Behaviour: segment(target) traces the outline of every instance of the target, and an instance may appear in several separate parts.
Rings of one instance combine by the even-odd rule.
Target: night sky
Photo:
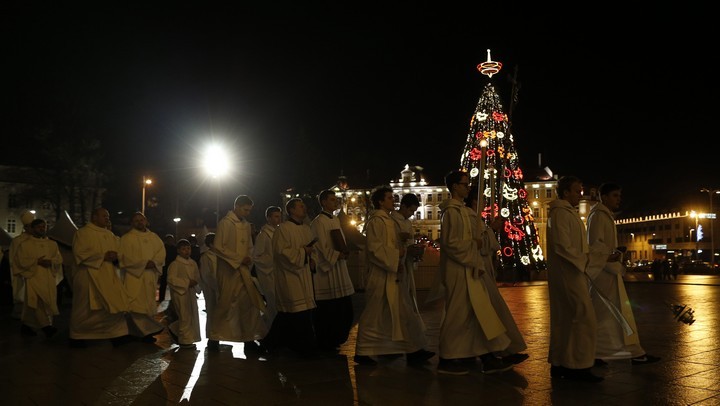
[[[212,140],[221,142],[233,156],[234,174],[221,182],[223,212],[238,193],[254,196],[258,214],[269,204],[278,204],[280,192],[288,188],[316,191],[331,186],[342,171],[352,187],[377,185],[398,178],[405,164],[423,166],[426,180],[441,185],[443,174],[458,167],[471,116],[487,78],[475,70],[490,47],[493,59],[505,65],[492,79],[508,110],[510,103],[510,77],[516,69],[520,87],[511,122],[521,164],[528,178],[546,165],[559,175],[575,174],[592,186],[611,179],[624,185],[624,211],[641,213],[695,202],[707,207],[708,195],[699,192],[700,187],[720,188],[716,125],[718,83],[715,70],[717,28],[709,10],[666,10],[656,3],[653,10],[631,11],[625,9],[525,11],[443,5],[436,1],[389,5],[379,1],[340,5],[335,2],[285,3],[249,7],[141,8],[64,9],[3,6],[2,26],[4,139],[19,153],[3,153],[0,163],[33,163],[29,135],[50,128],[58,143],[93,137],[101,140],[106,162],[114,175],[108,196],[110,208],[139,209],[142,175],[157,180],[151,191],[188,209],[215,204],[216,187],[198,166],[204,146]]]

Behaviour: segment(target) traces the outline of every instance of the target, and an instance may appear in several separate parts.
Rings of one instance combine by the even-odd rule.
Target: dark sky
[[[607,10],[531,10],[439,5],[447,2],[359,2],[353,6],[344,2],[279,2],[265,6],[165,7],[75,9],[3,6],[2,28],[3,82],[4,139],[13,138],[13,147],[30,151],[26,136],[49,126],[64,143],[89,135],[100,139],[115,176],[110,196],[118,206],[139,201],[141,175],[153,176],[157,187],[187,206],[214,202],[216,191],[198,166],[203,146],[211,140],[221,141],[234,156],[234,175],[222,182],[224,207],[239,193],[251,194],[260,208],[277,203],[279,192],[289,187],[319,189],[332,185],[342,170],[352,186],[375,185],[397,178],[405,164],[423,166],[427,180],[440,185],[444,174],[458,165],[472,113],[488,78],[479,74],[475,66],[486,59],[486,48],[505,67],[493,80],[507,110],[510,96],[509,77],[516,68],[521,91],[511,120],[516,144],[526,175],[535,172],[540,162],[558,174],[575,174],[591,185],[610,180],[623,184],[626,211],[679,207],[686,201],[707,205],[708,196],[699,192],[701,187],[719,188],[715,96],[718,91],[716,68],[718,32],[708,9],[677,10],[654,4],[652,9],[632,11],[607,5]]]

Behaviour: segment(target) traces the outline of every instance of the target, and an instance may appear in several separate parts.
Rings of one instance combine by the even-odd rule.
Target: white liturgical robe
[[[119,261],[120,266],[124,273],[124,285],[130,298],[130,308],[133,321],[143,336],[156,333],[162,330],[163,325],[154,320],[158,310],[156,300],[158,285],[158,279],[162,272],[166,254],[163,242],[158,235],[151,231],[140,231],[133,228],[120,238]],[[145,268],[149,260],[155,265],[152,269]]]
[[[280,224],[272,237],[276,295],[276,302],[279,312],[294,313],[316,308],[313,289],[312,274],[310,268],[310,260],[314,255],[309,258],[306,254],[304,247],[315,238],[311,228],[306,224],[298,224],[289,220]]]
[[[119,252],[119,238],[108,229],[89,223],[76,231],[73,241],[73,249],[74,259],[77,264],[77,271],[73,277],[73,300],[70,327],[70,339],[105,339],[119,337],[128,334],[128,326],[124,314],[129,311],[129,298],[116,266],[110,261],[104,261],[105,255],[108,251]]]
[[[444,285],[445,297],[445,312],[440,331],[439,353],[441,358],[455,359],[479,356],[491,352],[500,352],[508,348],[510,340],[506,333],[506,329],[492,304],[482,273],[491,271],[481,257],[479,248],[472,236],[478,225],[471,218],[472,210],[456,199],[449,199],[440,204],[442,212],[440,259],[439,271],[441,280]]]
[[[424,325],[420,316],[416,313],[409,291],[402,288],[400,279],[407,276],[397,272],[401,261],[398,236],[398,228],[387,212],[375,209],[370,215],[366,225],[367,235],[366,241],[368,277],[365,293],[366,297],[366,305],[359,319],[356,347],[356,355],[375,355],[405,353],[412,353],[425,348],[427,341]]]
[[[313,276],[315,296],[315,300],[326,300],[339,298],[352,295],[355,291],[347,267],[347,260],[339,258],[340,253],[333,244],[333,241],[330,234],[331,230],[335,230],[344,239],[339,219],[335,216],[323,212],[314,218],[311,225],[314,235],[318,237],[318,242],[314,245],[317,257],[316,272]]]
[[[249,266],[242,263],[245,257],[251,257],[253,245],[251,224],[244,219],[238,218],[236,214],[231,211],[220,221],[214,242],[214,248],[218,256],[217,267],[218,301],[211,321],[212,329],[208,338],[212,340],[224,341],[245,342],[262,339],[267,333],[268,328],[262,317],[265,306],[260,293],[251,278]]]
[[[196,294],[202,293],[199,283],[190,288],[190,281],[200,282],[200,273],[196,262],[190,258],[185,258],[178,256],[170,265],[168,269],[168,286],[170,287],[171,299],[171,304],[174,308],[178,319],[171,323],[168,327],[173,334],[178,337],[179,344],[190,344],[201,341],[201,335],[197,299]]]
[[[31,236],[23,241],[17,248],[16,257],[17,263],[14,272],[25,279],[25,293],[24,304],[21,319],[23,324],[35,328],[40,328],[51,325],[53,316],[59,314],[57,303],[56,276],[62,269],[62,257],[56,242],[47,238],[39,238]],[[50,260],[52,264],[48,267],[40,266],[37,261],[42,258]]]
[[[596,315],[597,328],[596,358],[630,358],[642,356],[646,353],[640,344],[638,331],[623,280],[625,269],[621,262],[605,262],[596,267],[590,267],[587,272],[593,280],[592,300]],[[597,203],[591,210],[588,216],[588,243],[591,248],[591,252],[598,252],[606,257],[612,253],[617,247],[617,233],[613,215],[609,208],[602,203]],[[600,293],[606,298],[619,310],[632,332],[627,336],[621,324],[605,302],[600,298]],[[620,356],[616,354],[625,354]]]

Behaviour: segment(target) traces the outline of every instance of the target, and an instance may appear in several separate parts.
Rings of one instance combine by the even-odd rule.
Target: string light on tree
[[[501,245],[500,254],[501,269],[508,270],[515,268],[541,270],[546,268],[531,209],[527,200],[528,194],[523,181],[523,176],[508,115],[504,111],[500,99],[491,81],[487,81],[475,110],[471,116],[469,129],[464,150],[461,156],[461,169],[467,171],[473,184],[479,185],[481,192],[479,215],[488,224],[496,215],[505,220],[504,226],[498,233],[498,239]],[[487,60],[477,66],[478,70],[489,78],[499,73],[503,64],[492,59],[488,48]]]

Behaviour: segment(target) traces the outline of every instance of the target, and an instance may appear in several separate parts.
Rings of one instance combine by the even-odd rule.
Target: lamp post
[[[690,212],[690,217],[695,218],[695,249],[696,247],[695,254],[695,259],[697,262],[698,258],[699,242],[698,235],[699,215],[694,210]]]
[[[145,176],[143,176],[142,185],[142,199],[141,212],[144,216],[145,214],[146,200],[146,187],[152,184],[152,179],[148,178]]]
[[[710,253],[711,261],[711,269],[714,270],[715,261],[714,240],[714,225],[715,215],[713,211],[713,194],[720,194],[720,189],[713,189],[713,190],[706,188],[702,188],[700,191],[704,193],[708,193],[709,199],[709,216],[711,231],[711,249]]]
[[[177,217],[173,218],[173,220],[175,223],[175,234],[176,240],[179,239],[178,232],[178,225],[181,220],[181,218],[180,217]]]

